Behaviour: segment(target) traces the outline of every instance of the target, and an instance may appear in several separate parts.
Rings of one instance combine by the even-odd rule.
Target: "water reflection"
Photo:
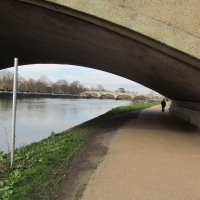
[[[76,125],[98,116],[117,106],[129,104],[129,101],[104,100],[90,99],[89,100],[85,99],[26,99],[22,100],[17,100],[17,110],[16,133],[16,146],[24,144],[28,144],[32,142],[37,141],[49,136],[52,131],[57,133],[72,127]],[[4,100],[0,99],[0,147],[3,151],[7,151],[7,146],[5,143],[6,135],[6,131],[8,134],[8,140],[11,141],[11,136],[12,110],[12,99],[8,99]]]

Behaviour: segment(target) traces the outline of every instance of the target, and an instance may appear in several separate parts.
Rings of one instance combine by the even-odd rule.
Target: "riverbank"
[[[17,99],[24,99],[41,98],[49,98],[54,99],[58,98],[63,99],[99,99],[98,97],[88,96],[90,97],[86,96],[82,96],[69,94],[57,94],[41,93],[31,93],[33,94],[27,93],[18,93],[17,95]],[[2,92],[4,93],[0,93],[0,99],[11,99],[13,98],[13,94],[8,92]],[[100,100],[113,100],[113,98],[100,98]],[[115,99],[118,100],[130,100],[130,101],[133,99],[127,99],[123,98],[121,99]]]
[[[116,99],[112,98],[100,98],[92,96],[82,96],[70,94],[60,94],[42,93],[25,93],[21,92],[23,93],[17,93],[17,99],[34,99],[45,98],[54,99],[58,98],[63,99],[91,99],[108,100],[117,100],[122,101],[126,100],[127,101],[131,101],[136,104],[141,103],[148,102],[152,102],[155,100],[134,100],[130,98],[120,98]],[[13,97],[13,96],[12,92],[4,92],[0,91],[0,99],[12,99]]]
[[[129,119],[137,116],[137,114],[129,111],[137,110],[153,106],[158,103],[149,103],[147,104],[143,104],[128,106],[124,106],[113,109],[105,114],[58,134],[52,132],[51,136],[38,142],[16,149],[15,154],[15,164],[14,168],[9,168],[9,160],[10,154],[6,154],[0,153],[0,179],[4,181],[0,181],[0,193],[3,199],[61,199],[60,196],[66,195],[61,188],[65,188],[67,181],[71,180],[74,180],[74,184],[70,181],[71,189],[71,198],[75,193],[78,200],[79,195],[84,188],[85,183],[78,185],[75,183],[78,177],[77,171],[79,171],[83,163],[78,161],[84,158],[85,152],[87,150],[88,144],[92,144],[93,150],[101,149],[99,153],[100,160],[96,158],[96,162],[91,162],[92,170],[96,168],[101,159],[106,153],[107,149],[104,145],[99,148],[93,141],[97,142],[96,137],[98,137],[102,134],[103,143],[109,145],[109,142],[115,134],[115,130],[121,125]],[[79,170],[71,171],[76,168],[71,166],[79,166]],[[97,134],[99,130],[101,134]],[[94,152],[90,150],[87,152]]]
[[[40,93],[33,94],[27,93],[18,93],[17,95],[17,99],[22,99],[37,98],[72,98],[87,99],[86,97],[82,97],[77,95],[67,94],[56,94]],[[13,98],[13,94],[12,93],[8,93],[4,92],[5,93],[0,93],[0,99],[8,99]]]
[[[77,125],[92,119],[107,112],[111,109],[116,107],[130,104],[130,101],[118,101],[114,100],[108,101],[102,101],[98,99],[63,99],[55,98],[57,99],[47,98],[31,98],[29,99],[18,99],[17,103],[16,120],[16,133],[17,137],[16,148],[23,144],[25,145],[30,144],[33,142],[37,142],[43,139],[48,137],[52,131],[58,133],[73,127]],[[8,153],[7,148],[5,141],[7,132],[9,142],[11,141],[12,123],[12,99],[0,99],[0,138],[2,138],[0,141],[0,149]]]

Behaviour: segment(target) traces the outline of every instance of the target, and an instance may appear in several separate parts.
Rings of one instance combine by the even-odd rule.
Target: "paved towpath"
[[[120,129],[110,146],[107,154],[103,162],[99,164],[88,184],[81,200],[200,200],[200,130],[176,118],[169,115],[168,111],[161,113],[160,105],[141,111],[138,119],[133,119],[125,125],[123,129]]]

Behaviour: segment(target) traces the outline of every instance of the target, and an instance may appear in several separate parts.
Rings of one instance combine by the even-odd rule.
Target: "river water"
[[[53,132],[58,133],[79,124],[96,117],[108,111],[113,108],[124,105],[130,104],[130,101],[103,100],[95,99],[21,99],[17,101],[16,128],[16,147],[29,144],[40,140],[47,137]],[[8,149],[8,145],[7,143],[11,144],[12,120],[12,99],[0,99],[0,149],[7,153]]]

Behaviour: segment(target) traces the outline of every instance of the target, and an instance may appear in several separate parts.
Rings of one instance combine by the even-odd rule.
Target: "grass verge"
[[[18,148],[15,151],[15,163],[14,167],[10,167],[10,153],[6,154],[0,151],[0,199],[7,200],[35,200],[41,199],[39,200],[57,199],[59,194],[60,185],[61,181],[67,177],[67,168],[70,162],[76,155],[81,148],[83,148],[86,141],[92,133],[93,133],[99,128],[109,122],[110,118],[116,115],[125,113],[134,110],[142,109],[159,104],[155,102],[153,103],[141,104],[117,107],[98,117],[75,127],[67,130],[58,134],[52,132],[50,136],[38,142],[33,143],[29,145]]]

